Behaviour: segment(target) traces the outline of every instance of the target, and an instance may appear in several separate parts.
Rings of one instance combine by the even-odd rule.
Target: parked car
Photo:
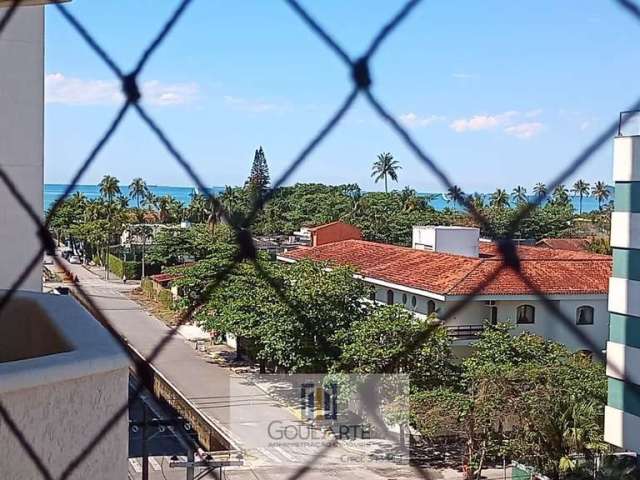
[[[71,255],[69,259],[69,262],[72,264],[80,264],[82,263],[80,257],[76,255]]]
[[[54,262],[52,257],[47,255],[45,255],[43,259],[43,264],[46,265],[52,265]]]

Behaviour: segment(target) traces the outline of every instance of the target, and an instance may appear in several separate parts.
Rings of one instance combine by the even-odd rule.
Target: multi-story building
[[[608,278],[611,272],[611,257],[584,252],[517,246],[523,273],[538,290],[534,290],[513,271],[504,266],[501,255],[495,243],[480,241],[478,229],[461,227],[414,227],[412,248],[352,239],[340,240],[335,234],[330,242],[300,248],[281,254],[278,259],[287,262],[309,259],[341,265],[351,265],[357,270],[357,277],[371,287],[370,300],[391,304],[399,304],[419,315],[432,315],[447,319],[445,324],[454,340],[454,347],[462,354],[482,330],[485,322],[509,322],[515,325],[515,332],[529,331],[566,345],[575,350],[592,350],[592,344],[599,350],[604,350],[608,334],[607,294]],[[542,294],[572,322],[568,327],[538,296]],[[454,313],[449,313],[471,294],[475,294],[470,302]],[[591,341],[587,344],[573,332],[578,329]]]
[[[607,350],[608,404],[605,410],[605,441],[625,449],[640,452],[640,136],[619,136],[614,139],[614,154],[615,208],[611,221],[611,245],[613,249],[613,269],[609,292],[610,329]]]

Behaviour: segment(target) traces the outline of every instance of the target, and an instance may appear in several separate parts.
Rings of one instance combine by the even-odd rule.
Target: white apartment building
[[[462,227],[414,226],[412,248],[353,239],[331,242],[308,248],[302,247],[282,254],[277,258],[286,262],[309,259],[341,265],[351,265],[357,270],[359,278],[371,286],[371,300],[391,304],[399,304],[419,315],[448,316],[449,311],[473,293],[477,293],[469,303],[448,318],[445,324],[461,354],[481,331],[485,322],[509,322],[515,325],[514,333],[528,331],[561,343],[575,350],[592,350],[591,342],[600,350],[605,350],[608,334],[607,287],[611,269],[611,257],[584,252],[522,246],[517,247],[523,274],[573,323],[569,328],[514,271],[504,267],[500,252],[494,243],[480,241],[478,229]],[[591,341],[585,343],[570,327],[575,327]]]
[[[15,425],[53,478],[58,478],[87,445],[98,435],[105,424],[127,402],[128,384],[128,358],[103,327],[71,297],[42,294],[42,259],[38,252],[41,244],[37,227],[4,184],[0,182],[0,299],[35,257],[36,265],[0,314],[0,402]],[[0,167],[38,215],[43,216],[44,8],[45,0],[25,0],[0,35]],[[126,416],[121,416],[114,427],[90,453],[71,475],[71,479],[110,480],[127,476],[128,425]],[[7,426],[5,419],[0,417],[0,479],[35,479],[43,476],[18,439]],[[4,17],[11,2],[0,0],[0,18]]]

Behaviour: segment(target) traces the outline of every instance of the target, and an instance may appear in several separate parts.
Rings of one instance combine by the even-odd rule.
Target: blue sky
[[[487,191],[548,180],[640,95],[638,52],[640,25],[609,0],[470,1],[425,1],[385,43],[371,66],[375,93],[408,128],[421,145],[465,191]],[[195,0],[166,42],[152,58],[140,79],[148,109],[208,185],[242,184],[247,176],[255,147],[263,145],[274,179],[330,116],[350,89],[348,70],[283,2],[258,0],[230,1]],[[45,180],[49,183],[66,183],[118,109],[118,86],[111,74],[53,7],[46,7],[46,123]],[[357,183],[365,190],[381,190],[384,185],[371,182],[370,167],[378,152],[391,151],[402,165],[398,188],[409,185],[420,191],[443,191],[435,177],[419,163],[362,99],[292,178],[292,182]],[[67,6],[125,70],[130,68],[177,3],[169,0],[75,0]],[[140,175],[153,185],[192,185],[132,111],[81,183],[92,184],[108,172],[125,183]],[[402,4],[391,0],[326,1],[302,2],[353,56],[363,51],[377,30]],[[582,179],[611,181],[611,142],[577,173]]]

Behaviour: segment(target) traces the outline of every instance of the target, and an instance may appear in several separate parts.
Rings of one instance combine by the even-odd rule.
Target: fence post
[[[609,286],[609,340],[607,347],[608,404],[605,408],[605,441],[628,450],[640,451],[640,374],[640,282],[640,136],[620,136],[614,137],[613,160],[613,177],[615,184],[615,209],[611,216],[611,246],[613,250],[613,268]]]
[[[143,401],[143,413],[142,436],[142,480],[149,480],[149,468],[148,455],[147,440],[148,442],[147,407]]]

